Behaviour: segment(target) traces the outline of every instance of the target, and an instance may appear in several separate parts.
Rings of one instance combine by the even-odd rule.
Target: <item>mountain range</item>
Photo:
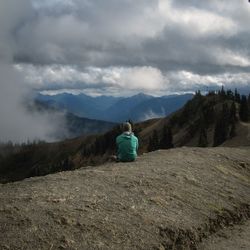
[[[114,122],[123,122],[127,120],[132,120],[135,122],[143,121],[148,119],[166,116],[179,109],[189,100],[194,96],[192,94],[176,95],[157,97],[155,97],[141,93],[130,97],[123,97],[103,96],[93,97],[83,94],[76,95],[64,93],[63,94],[53,95],[43,95],[41,94],[37,95],[36,100],[50,107],[61,110],[64,110],[73,114],[79,117]]]
[[[204,97],[198,93],[179,110],[166,117],[153,119],[133,124],[133,130],[139,141],[139,156],[150,151],[164,148],[161,143],[164,138],[165,142],[171,138],[165,139],[165,133],[169,128],[172,132],[172,147],[179,147],[187,146],[196,147],[213,147],[218,146],[235,147],[250,146],[250,138],[249,134],[250,128],[250,95],[248,104],[242,101],[244,98],[230,93],[220,92],[219,94],[211,93]],[[102,164],[110,159],[110,156],[116,153],[115,137],[120,133],[119,126],[115,127],[103,134],[84,136],[53,143],[41,143],[21,146],[7,145],[0,146],[0,182],[4,183],[11,181],[20,180],[28,177],[47,174],[55,172]],[[243,108],[245,104],[248,105],[248,120],[242,120],[243,116]],[[152,138],[154,143],[153,147],[151,147]]]

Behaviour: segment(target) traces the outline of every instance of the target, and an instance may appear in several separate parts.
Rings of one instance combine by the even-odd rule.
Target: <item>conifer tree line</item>
[[[82,145],[83,149],[82,150],[82,155],[88,157],[92,155],[94,156],[97,155],[103,155],[107,152],[109,152],[115,154],[116,152],[116,137],[122,133],[122,130],[121,125],[117,125],[111,130],[102,135],[97,136],[94,141],[95,142],[90,145]],[[125,122],[129,122],[131,124],[133,131],[136,136],[138,136],[140,129],[136,128],[133,127],[135,127],[133,121],[129,119]]]
[[[97,136],[94,141],[95,142],[90,145],[83,145],[82,154],[83,156],[87,156],[88,157],[92,155],[102,155],[106,153],[106,151],[115,151],[116,147],[116,138],[122,131],[120,125],[116,125],[111,131],[109,131],[102,135]]]
[[[214,132],[214,142],[213,146],[217,146],[223,143],[227,138],[231,138],[235,136],[236,134],[235,128],[235,124],[237,120],[236,115],[236,106],[234,102],[231,105],[230,109],[227,103],[224,103],[222,109],[222,110],[216,120]]]
[[[240,95],[237,90],[236,88],[234,92],[234,93],[230,90],[225,91],[223,87],[222,88],[218,93],[218,95],[222,98],[226,100],[231,100],[232,102],[230,106],[229,107],[229,103],[224,103],[222,107],[222,109],[216,120],[214,132],[214,142],[213,146],[217,146],[223,143],[226,139],[234,137],[236,134],[236,122],[238,121],[237,112],[237,107],[238,105],[238,109],[239,119],[243,122],[248,122],[250,119],[250,95],[249,93],[248,97],[245,95]]]
[[[173,142],[173,138],[172,131],[170,126],[165,125],[162,130],[161,132],[161,136],[160,138],[158,137],[158,133],[155,129],[153,132],[152,136],[150,136],[148,146],[148,148],[147,148],[149,152],[152,151],[160,149],[169,149],[174,147]]]
[[[196,91],[194,98],[185,105],[181,113],[172,117],[168,125],[163,127],[163,132],[158,133],[155,129],[149,139],[148,147],[148,151],[151,151],[159,149],[168,149],[173,147],[173,141],[172,128],[177,125],[179,127],[189,124],[189,135],[191,139],[198,131],[198,139],[197,146],[202,147],[208,147],[208,130],[210,126],[214,124],[213,139],[213,146],[217,146],[221,144],[229,138],[236,136],[236,124],[239,119],[244,122],[250,121],[250,93],[248,96],[240,95],[236,88],[234,92],[230,90],[225,91],[223,85],[220,91],[211,91],[206,95],[215,98],[206,103],[206,96],[202,96],[200,91]],[[222,107],[220,111],[216,111],[214,106],[219,103],[222,103]],[[198,112],[199,119],[196,118]]]
[[[209,96],[217,95],[223,102],[222,109],[219,113],[215,115],[215,125],[213,139],[213,146],[217,146],[221,144],[229,138],[235,137],[236,133],[236,124],[239,119],[244,122],[248,122],[250,119],[250,93],[248,96],[244,95],[240,95],[236,88],[234,92],[230,90],[225,91],[223,85],[221,90],[216,93],[214,92],[209,92]],[[203,147],[208,145],[207,137],[205,122],[201,122],[201,126],[198,146],[202,146]],[[238,110],[239,117],[237,117],[237,108]]]
[[[238,89],[235,89],[234,93],[230,90],[225,91],[223,85],[222,88],[218,93],[219,96],[225,99],[231,100],[238,104],[239,106],[239,117],[241,121],[246,122],[250,121],[250,93],[247,97],[247,95],[240,95],[237,90]]]
[[[214,107],[210,106],[210,110],[208,110],[206,106],[202,105],[202,107],[199,124],[199,137],[198,146],[202,147],[206,147],[208,145],[207,130],[210,124],[215,123],[213,139],[213,146],[217,146],[221,144],[229,138],[235,137],[236,133],[236,125],[238,118],[242,121],[247,122],[250,120],[250,94],[248,98],[244,95],[241,96],[238,92],[236,88],[234,92],[230,90],[225,91],[223,85],[220,91],[216,92],[212,91],[208,93],[208,96],[212,96],[219,97],[219,101],[222,102],[222,108],[219,113],[215,113]],[[238,112],[239,118],[237,115]]]

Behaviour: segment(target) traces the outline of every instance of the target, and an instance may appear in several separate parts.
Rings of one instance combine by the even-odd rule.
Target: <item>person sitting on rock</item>
[[[117,150],[118,151],[117,156],[117,161],[128,162],[133,161],[135,160],[137,156],[137,152],[139,144],[138,143],[138,139],[134,134],[132,131],[131,123],[127,122],[122,125],[122,129],[123,133],[118,136],[117,136],[116,140]]]

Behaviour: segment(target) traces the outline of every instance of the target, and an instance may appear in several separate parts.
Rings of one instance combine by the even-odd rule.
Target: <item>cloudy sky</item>
[[[14,68],[24,76],[26,85],[32,89],[49,93],[68,91],[76,93],[82,92],[90,94],[123,95],[143,92],[158,95],[176,92],[185,92],[219,86],[246,88],[250,85],[250,3],[246,0],[213,0],[205,1],[183,0],[47,0],[0,0],[0,60],[12,64]]]

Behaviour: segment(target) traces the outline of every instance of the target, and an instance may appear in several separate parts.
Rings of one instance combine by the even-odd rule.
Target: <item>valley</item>
[[[64,93],[52,96],[41,95],[41,94],[36,97],[36,101],[40,102],[43,105],[45,105],[49,108],[53,108],[59,110],[64,110],[77,116],[86,118],[106,121],[118,123],[128,120],[133,120],[134,122],[138,122],[154,118],[164,117],[181,108],[189,100],[193,98],[193,94],[176,95],[157,97],[155,97],[141,93],[130,97],[119,97],[105,96],[93,97],[82,94],[76,95]]]

